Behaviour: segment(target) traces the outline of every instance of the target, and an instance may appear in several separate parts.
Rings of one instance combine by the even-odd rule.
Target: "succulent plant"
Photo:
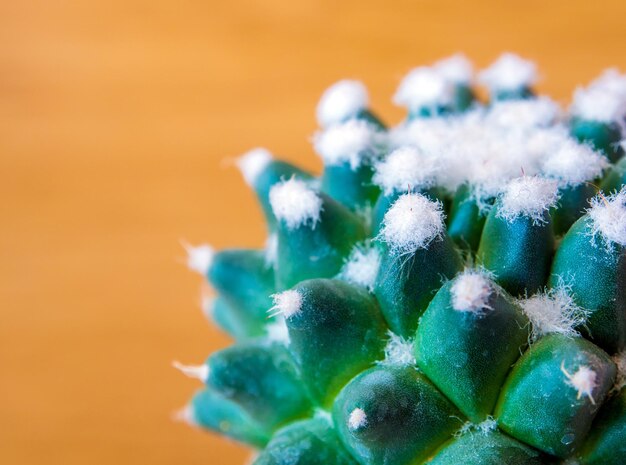
[[[207,314],[237,342],[197,366],[176,365],[185,373],[205,383],[179,415],[190,423],[224,434],[259,449],[254,465],[415,465],[542,464],[617,465],[626,463],[626,167],[622,140],[626,121],[626,76],[611,70],[576,92],[568,112],[533,90],[537,72],[533,63],[507,53],[477,77],[489,90],[490,102],[481,104],[472,89],[472,66],[462,55],[410,71],[393,99],[408,108],[408,118],[391,129],[369,108],[367,91],[359,81],[340,81],[325,92],[317,109],[321,129],[314,135],[314,147],[323,159],[323,174],[314,176],[257,148],[237,161],[247,184],[255,191],[268,223],[268,240],[264,250],[214,250],[207,245],[189,248],[189,266],[206,277],[218,295],[205,303]]]

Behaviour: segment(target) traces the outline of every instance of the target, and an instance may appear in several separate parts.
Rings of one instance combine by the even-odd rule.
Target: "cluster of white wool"
[[[284,317],[279,315],[270,322],[265,325],[265,329],[266,335],[269,341],[280,343],[284,345],[288,345],[290,341],[287,325]]]
[[[383,189],[384,194],[389,195],[395,192],[409,191],[413,189],[420,189],[427,188],[435,184],[439,163],[437,158],[433,156],[428,156],[415,147],[409,146],[405,146],[394,150],[389,155],[379,162],[375,164],[375,171],[372,181]]]
[[[301,311],[303,302],[303,296],[299,291],[293,289],[272,295],[274,305],[268,312],[271,318],[272,317],[280,315],[284,318],[287,319]]]
[[[332,126],[314,135],[314,148],[321,156],[326,166],[334,166],[349,163],[353,170],[359,167],[364,161],[372,161],[383,153],[386,139],[385,134],[378,130],[374,125],[363,120],[353,119]]]
[[[383,220],[383,226],[379,234],[379,238],[388,244],[393,251],[402,254],[410,254],[421,248],[426,248],[432,241],[440,236],[444,229],[444,217],[441,204],[430,200],[421,194],[409,193],[399,197],[386,213]]]
[[[382,365],[393,366],[414,366],[416,362],[414,351],[414,341],[412,340],[406,339],[390,331],[388,333],[389,338],[384,350],[385,352],[385,359],[379,363]]]
[[[489,299],[494,292],[493,283],[487,273],[481,270],[466,269],[463,273],[456,277],[451,288],[452,306],[456,311],[470,312],[479,314],[486,310],[490,310]]]
[[[617,123],[623,125],[623,119],[626,114],[626,74],[621,74],[615,69],[609,69],[586,87],[580,87],[574,92],[573,101],[570,110],[571,114],[582,119],[607,123]]]
[[[493,431],[497,428],[497,421],[492,416],[488,416],[483,422],[476,424],[469,421],[465,422],[458,431],[454,433],[454,437],[459,437],[469,433],[478,433],[487,434]]]
[[[574,337],[579,335],[577,328],[584,324],[589,314],[588,311],[576,305],[569,291],[568,287],[561,282],[557,287],[543,293],[536,294],[526,299],[520,301],[521,307],[531,323],[531,340],[535,341],[544,335],[552,333],[564,335],[570,337]]]
[[[534,62],[522,58],[512,53],[504,53],[492,64],[478,75],[478,80],[492,91],[515,91],[531,86],[537,82],[537,68]]]
[[[409,109],[432,108],[449,105],[453,102],[454,94],[454,85],[444,75],[433,68],[429,67],[418,67],[411,70],[403,79],[393,97],[393,101],[396,105],[408,107]]]
[[[485,119],[487,124],[494,127],[500,127],[506,129],[547,127],[559,122],[562,118],[562,110],[560,106],[550,98],[545,96],[540,96],[533,98],[501,101],[494,104],[485,115]]]
[[[270,190],[269,197],[271,207],[274,214],[278,221],[283,221],[289,229],[294,229],[301,226],[308,225],[314,228],[316,224],[320,219],[320,215],[323,207],[322,200],[318,193],[304,181],[294,178],[292,178],[274,185]]]
[[[589,145],[577,143],[575,140],[568,139],[547,153],[541,164],[541,172],[547,177],[553,178],[557,180],[561,186],[576,186],[588,181],[591,181],[601,176],[603,171],[609,166],[608,160],[600,153],[592,149]]]
[[[339,81],[331,86],[325,91],[320,100],[317,107],[317,119],[321,127],[325,127],[339,123],[356,115],[361,111],[367,109],[369,103],[369,99],[367,89],[361,81],[347,79]]]
[[[248,185],[253,186],[255,183],[258,177],[273,159],[272,155],[266,148],[256,148],[247,152],[237,159],[236,163]]]
[[[364,245],[360,244],[354,247],[339,273],[339,277],[351,283],[364,287],[369,290],[373,290],[376,279],[382,258],[378,249],[370,244]]]
[[[433,65],[433,69],[436,71],[448,81],[455,84],[469,84],[473,77],[473,68],[472,64],[465,55],[459,53],[449,57],[438,61]]]
[[[348,420],[348,425],[349,429],[353,431],[362,428],[366,426],[368,422],[367,416],[364,410],[360,408],[355,408],[350,414]]]
[[[210,245],[204,244],[197,246],[193,246],[183,241],[182,244],[187,253],[187,264],[188,268],[204,276],[208,271],[213,261],[215,253],[214,249]]]
[[[600,235],[604,240],[609,248],[613,247],[615,244],[623,247],[626,246],[626,186],[619,191],[607,197],[600,195],[591,200],[591,207],[588,212],[591,222],[592,236]]]
[[[528,175],[542,175],[542,164],[545,158],[562,147],[575,147],[580,145],[570,137],[565,127],[555,122],[559,121],[558,106],[545,97],[518,102],[506,102],[496,103],[488,108],[476,108],[457,116],[415,119],[390,130],[390,145],[395,148],[414,147],[424,160],[437,160],[436,183],[453,192],[461,185],[468,184],[471,188],[471,194],[480,205],[490,206],[489,200],[502,193],[508,182],[524,173]],[[604,163],[597,154],[593,159],[593,169],[587,166],[576,173],[568,172],[571,179],[582,177],[578,173],[595,172],[595,167]]]
[[[597,386],[597,373],[587,366],[583,365],[579,366],[573,374],[566,369],[563,362],[560,369],[565,377],[565,384],[570,386],[577,391],[577,400],[584,396],[586,396],[593,405],[595,405],[595,400],[592,393]]]
[[[509,182],[501,198],[501,203],[497,215],[510,222],[520,217],[526,217],[532,219],[534,223],[539,224],[545,222],[545,214],[549,209],[555,205],[559,198],[557,182],[552,180],[535,176],[522,176]]]

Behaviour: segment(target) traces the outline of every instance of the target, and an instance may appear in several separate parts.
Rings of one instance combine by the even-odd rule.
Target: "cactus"
[[[318,107],[319,131],[312,140],[325,165],[321,177],[311,175],[261,149],[252,150],[237,161],[245,180],[257,195],[268,224],[268,240],[264,249],[215,251],[209,246],[188,247],[190,267],[208,279],[218,296],[205,303],[207,314],[237,342],[197,366],[175,365],[205,384],[179,414],[187,422],[228,436],[258,449],[254,465],[434,465],[525,464],[616,465],[626,463],[626,181],[622,139],[626,122],[626,77],[611,69],[589,85],[578,89],[567,113],[552,100],[535,94],[536,65],[507,53],[477,77],[489,90],[490,102],[481,104],[472,88],[472,65],[461,55],[410,71],[393,99],[408,108],[408,117],[390,129],[369,106],[366,88],[358,81],[341,81],[325,92]]]

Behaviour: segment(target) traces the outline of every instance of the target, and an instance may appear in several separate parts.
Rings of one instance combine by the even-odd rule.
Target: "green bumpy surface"
[[[593,231],[590,216],[583,211],[597,191],[588,183],[560,188],[561,202],[544,213],[540,221],[522,216],[509,221],[500,214],[500,199],[489,198],[490,212],[476,202],[467,183],[450,193],[439,186],[411,189],[442,205],[447,216],[445,232],[412,252],[398,251],[379,237],[386,213],[404,192],[385,193],[372,182],[373,164],[353,168],[347,164],[326,167],[319,179],[285,162],[274,160],[263,167],[252,184],[267,219],[268,231],[277,239],[276,256],[268,260],[265,250],[227,250],[215,253],[205,276],[219,294],[210,307],[214,322],[238,342],[207,359],[205,387],[194,396],[186,411],[191,422],[259,449],[253,465],[535,465],[565,463],[580,465],[622,465],[626,463],[626,389],[613,357],[626,349],[626,252],[623,246],[607,243]],[[564,286],[574,302],[586,312],[586,318],[570,333],[537,333],[518,299]],[[569,133],[599,150],[612,162],[600,183],[607,195],[626,185],[626,159],[616,144],[621,136],[615,125],[573,118]],[[274,216],[269,198],[272,186],[293,178],[309,183],[322,201],[320,218],[313,224],[288,225]],[[478,310],[462,311],[455,307],[453,289],[467,264],[480,266],[479,274],[490,283],[487,297]],[[380,258],[374,280],[365,284],[347,278],[343,270],[355,245],[375,253]],[[408,121],[465,111],[475,101],[471,87],[459,84],[449,106],[411,108]],[[286,291],[299,297],[292,310],[278,316],[286,333],[277,339],[273,334],[272,295]],[[495,92],[493,100],[533,98],[531,89]],[[365,108],[353,115],[386,132],[385,123]],[[593,370],[593,377],[583,377],[584,370]]]

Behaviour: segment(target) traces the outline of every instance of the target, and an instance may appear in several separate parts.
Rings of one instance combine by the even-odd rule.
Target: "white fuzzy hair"
[[[258,177],[273,159],[272,155],[266,148],[256,148],[247,152],[237,159],[236,163],[248,185],[253,186],[255,183]]]
[[[400,196],[387,212],[383,220],[383,226],[379,234],[379,238],[388,244],[393,251],[402,254],[411,254],[422,248],[427,248],[429,244],[444,232],[444,217],[441,204],[430,200],[421,194],[408,193]]]
[[[579,335],[577,328],[585,323],[589,314],[588,311],[576,305],[570,293],[569,287],[561,281],[557,287],[541,293],[537,294],[525,299],[520,300],[521,307],[531,323],[531,340],[534,341],[547,334],[554,333],[572,337]]]
[[[373,125],[366,121],[353,119],[329,127],[323,131],[316,133],[314,137],[315,150],[321,155],[325,165],[332,166],[348,163],[353,170],[359,167],[363,162],[375,159],[384,148],[384,134]]]
[[[626,246],[626,186],[623,186],[620,191],[606,197],[599,195],[591,200],[591,207],[588,211],[592,227],[592,236],[601,235],[608,247],[612,247],[616,244],[623,247]]]
[[[626,75],[620,73],[615,69],[609,69],[586,87],[580,87],[574,92],[573,101],[569,111],[575,116],[588,120],[603,122],[608,123],[617,122],[623,125],[622,119],[626,114]]]
[[[455,84],[468,84],[471,82],[473,75],[473,66],[469,59],[463,53],[458,53],[447,58],[437,61],[432,68],[448,81]]]
[[[603,171],[610,165],[605,156],[594,150],[588,144],[581,144],[571,139],[566,139],[561,145],[553,148],[542,161],[541,166],[541,170],[544,175],[556,179],[562,186],[574,186],[579,185],[587,181],[592,181],[601,176]]]
[[[354,116],[359,112],[367,108],[369,104],[369,98],[367,90],[364,84],[361,81],[344,79],[337,82],[328,88],[323,94],[317,106],[317,119],[320,126],[325,127],[339,123],[349,118]]]
[[[295,289],[291,289],[272,295],[274,306],[267,312],[272,316],[276,316],[281,315],[284,319],[288,319],[294,315],[298,314],[301,311],[303,303],[303,297],[301,293]]]
[[[374,286],[382,258],[378,249],[370,244],[358,244],[352,250],[349,256],[345,262],[339,274],[339,277],[351,283],[362,286],[372,292]]]
[[[444,106],[452,103],[454,94],[454,88],[451,82],[433,68],[425,67],[419,67],[411,70],[402,80],[393,98],[393,102],[397,105],[407,107],[411,109],[418,109],[423,107],[430,108],[435,108],[440,105]]]
[[[544,215],[558,200],[558,195],[557,182],[552,180],[543,178],[536,176],[522,176],[509,182],[501,198],[501,205],[497,215],[510,222],[519,217],[526,217],[532,219],[535,224],[540,224],[545,221]]]
[[[463,273],[454,278],[452,288],[451,286],[452,308],[458,311],[480,314],[487,310],[493,309],[489,305],[489,299],[494,291],[493,283],[487,273],[481,270],[470,269],[466,269]]]
[[[366,426],[368,422],[367,416],[364,410],[360,408],[355,408],[350,414],[348,420],[348,426],[350,430],[354,431],[362,428]]]
[[[478,78],[480,82],[493,91],[515,91],[525,87],[529,87],[536,83],[538,77],[535,63],[524,59],[515,54],[509,53],[504,53],[493,63],[479,74]]]
[[[274,214],[277,219],[284,222],[288,229],[293,229],[305,225],[310,225],[313,229],[320,218],[321,211],[323,206],[321,196],[305,182],[296,178],[292,178],[274,185],[270,190],[269,197],[271,207]]]
[[[375,164],[375,172],[373,178],[373,182],[382,188],[385,194],[389,195],[395,192],[400,192],[415,189],[427,188],[431,186],[435,183],[439,163],[437,158],[433,156],[428,156],[415,147],[411,146],[405,146],[394,150],[383,160]]]
[[[406,339],[390,331],[388,333],[389,338],[385,348],[385,359],[378,364],[388,366],[414,366],[416,362],[414,351],[414,340],[410,339]]]

